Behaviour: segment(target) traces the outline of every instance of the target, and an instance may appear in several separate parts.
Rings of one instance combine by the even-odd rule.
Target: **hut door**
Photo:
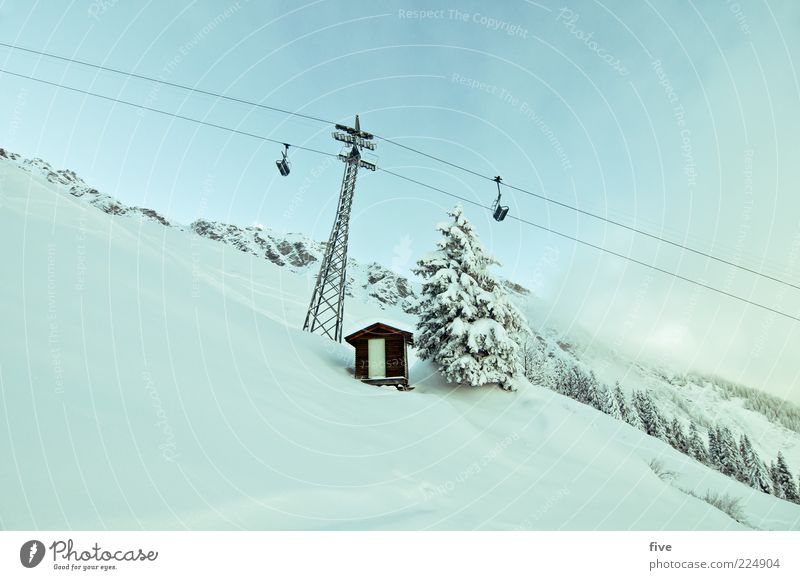
[[[382,338],[368,339],[368,378],[386,378],[385,339]]]

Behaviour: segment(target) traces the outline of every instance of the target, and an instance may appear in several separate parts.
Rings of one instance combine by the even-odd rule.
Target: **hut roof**
[[[390,334],[401,334],[409,343],[413,344],[413,335],[411,332],[402,330],[380,322],[377,322],[353,333],[345,337],[344,340],[350,344],[352,343],[363,335],[379,331]]]

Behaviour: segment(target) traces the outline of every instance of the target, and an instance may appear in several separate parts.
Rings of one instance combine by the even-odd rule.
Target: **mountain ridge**
[[[191,232],[198,236],[222,243],[289,269],[294,272],[307,272],[320,262],[324,254],[326,244],[297,233],[280,234],[269,228],[261,226],[246,227],[200,218],[186,225],[171,221],[154,209],[136,206],[129,206],[89,185],[73,171],[68,169],[56,169],[49,163],[38,157],[29,159],[0,147],[0,158],[13,163],[25,172],[39,177],[63,189],[75,198],[110,215],[137,218],[158,223],[163,226]],[[382,307],[399,306],[406,312],[411,312],[416,294],[413,284],[405,277],[375,262],[364,265],[352,258],[348,258],[346,296],[365,297]]]

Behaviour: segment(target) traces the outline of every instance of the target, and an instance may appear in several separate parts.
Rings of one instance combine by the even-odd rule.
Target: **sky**
[[[357,113],[364,129],[518,187],[800,285],[800,215],[798,149],[800,86],[795,59],[800,57],[800,7],[792,2],[529,2],[376,2],[321,0],[294,2],[203,1],[176,3],[99,0],[58,3],[0,0],[0,41],[351,125]],[[533,290],[527,313],[533,323],[580,335],[598,346],[675,369],[709,372],[800,402],[800,323],[518,221],[522,219],[799,317],[800,290],[743,272],[518,191],[504,189],[503,200],[513,216],[498,224],[484,208],[464,204],[487,249],[503,263],[496,272]],[[128,203],[150,207],[182,224],[203,218],[245,225],[262,224],[279,232],[302,232],[322,241],[328,237],[343,171],[340,161],[291,148],[292,173],[282,178],[275,167],[280,145],[0,72],[0,147],[77,171],[88,183]],[[0,69],[293,144],[338,154],[329,125],[0,46]],[[458,200],[384,173],[360,172],[351,223],[350,252],[357,260],[382,263],[406,274],[420,256],[435,247],[435,226]],[[375,153],[380,166],[489,207],[495,198],[494,183],[379,140]]]

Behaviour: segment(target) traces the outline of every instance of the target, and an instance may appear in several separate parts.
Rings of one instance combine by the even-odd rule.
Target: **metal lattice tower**
[[[377,164],[362,159],[361,148],[375,150],[375,144],[371,142],[374,136],[361,130],[358,115],[356,115],[354,128],[336,124],[337,131],[332,134],[333,138],[346,144],[345,148],[337,157],[345,163],[336,216],[328,241],[304,324],[303,330],[324,335],[337,342],[341,342],[346,280],[346,271],[350,213],[355,189],[357,173],[360,167],[374,171]]]

